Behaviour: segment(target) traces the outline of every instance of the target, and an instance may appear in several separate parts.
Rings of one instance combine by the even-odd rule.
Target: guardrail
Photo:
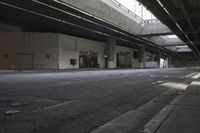
[[[144,20],[144,23],[149,24],[155,24],[162,23],[157,19],[147,19],[149,20]]]
[[[134,17],[138,19],[142,22],[144,22],[144,20],[136,14],[127,8],[116,0],[111,0],[120,7],[124,9],[126,11],[128,12],[126,13],[129,13],[134,16]]]
[[[111,0],[120,7],[124,9],[127,13],[129,13],[134,16],[134,17],[138,19],[143,23],[149,24],[153,24],[162,23],[157,19],[151,19],[145,20],[139,16],[138,15],[127,8],[122,4],[116,0]]]

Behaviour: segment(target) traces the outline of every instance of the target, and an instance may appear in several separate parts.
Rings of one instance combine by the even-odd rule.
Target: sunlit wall
[[[115,0],[117,1],[130,10],[136,14],[140,17],[144,19],[145,20],[152,19],[156,19],[153,14],[146,9],[147,8],[142,5],[136,0]]]

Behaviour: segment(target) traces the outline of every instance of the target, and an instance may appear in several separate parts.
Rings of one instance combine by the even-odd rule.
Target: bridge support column
[[[156,56],[157,64],[157,68],[160,68],[160,65],[161,61],[160,63],[161,56],[161,52],[159,51]]]
[[[167,58],[168,64],[168,68],[171,68],[172,67],[171,63],[172,65],[172,61],[171,56],[168,56]]]
[[[145,46],[144,46],[140,48],[139,49],[139,58],[140,68],[145,68],[146,66],[146,59],[145,50]]]
[[[116,58],[115,53],[116,38],[111,36],[112,37],[107,38],[106,42],[107,46],[107,53],[108,57],[107,62],[107,67],[111,69],[116,68],[116,63],[115,56]]]

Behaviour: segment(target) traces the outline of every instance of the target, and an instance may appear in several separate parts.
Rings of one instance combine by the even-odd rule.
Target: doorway
[[[160,61],[160,68],[168,68],[168,62],[166,58],[165,59],[161,58]]]
[[[125,53],[118,53],[117,56],[117,67],[120,68],[127,68],[131,67],[131,64],[128,57],[130,54],[131,53],[127,53],[123,52]]]
[[[79,61],[79,67],[82,68],[98,68],[99,67],[98,60],[98,54],[93,52],[80,52]]]

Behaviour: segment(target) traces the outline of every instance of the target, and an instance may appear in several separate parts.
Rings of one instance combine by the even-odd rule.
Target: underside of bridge
[[[200,43],[199,40],[200,34],[199,30],[200,26],[199,20],[200,21],[199,11],[200,9],[200,4],[198,0],[183,0],[185,1],[179,0],[174,0],[170,1],[162,0],[154,0],[156,1],[150,0],[139,0],[142,4],[146,6],[154,15],[172,31],[171,33],[174,34],[176,35],[188,45],[192,50],[192,52],[186,52],[180,53],[185,59],[190,60],[199,60]],[[166,34],[170,34],[170,33],[166,33]]]
[[[0,133],[199,133],[200,109],[200,14],[200,0],[0,0]]]

